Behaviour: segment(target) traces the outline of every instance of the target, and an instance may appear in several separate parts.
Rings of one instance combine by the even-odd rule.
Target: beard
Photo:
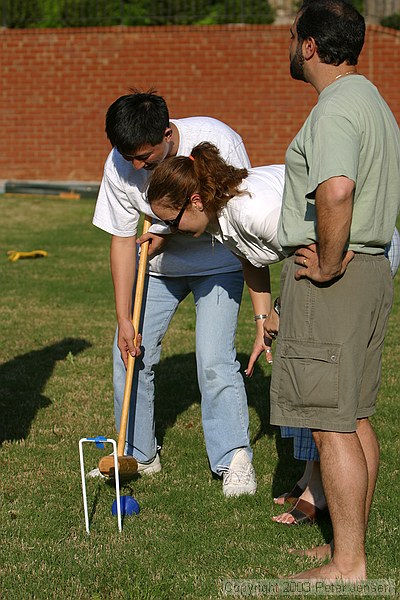
[[[301,46],[299,43],[294,54],[290,61],[290,74],[293,79],[302,81],[306,82],[304,71],[304,64],[305,60],[302,54],[301,50]]]

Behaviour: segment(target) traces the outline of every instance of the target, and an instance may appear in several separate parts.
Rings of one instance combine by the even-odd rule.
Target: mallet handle
[[[147,262],[149,241],[141,244],[139,264],[137,273],[135,297],[134,302],[132,322],[135,332],[135,345],[137,337],[140,321]],[[135,362],[135,358],[128,354],[128,360],[125,385],[118,440],[118,456],[123,456],[125,448],[126,434],[129,412],[133,377]],[[145,215],[142,234],[147,233],[152,223],[151,217]]]

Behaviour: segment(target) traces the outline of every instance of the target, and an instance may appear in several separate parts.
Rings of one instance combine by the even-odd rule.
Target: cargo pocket
[[[341,349],[341,344],[327,343],[316,341],[282,340],[281,358],[280,397],[284,397],[288,403],[298,406],[311,407],[338,408],[339,398],[339,369]]]

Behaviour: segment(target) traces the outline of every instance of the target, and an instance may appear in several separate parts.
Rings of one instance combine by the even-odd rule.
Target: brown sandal
[[[283,523],[288,525],[309,524],[313,524],[317,519],[324,511],[309,502],[302,499],[299,499],[293,507],[288,513],[292,515],[295,520],[293,523]]]
[[[296,483],[296,484],[290,492],[287,492],[279,496],[275,499],[273,500],[277,500],[279,498],[284,498],[284,503],[282,504],[288,503],[294,505],[295,505],[302,494],[303,494],[304,490]],[[275,503],[278,504],[280,503]]]

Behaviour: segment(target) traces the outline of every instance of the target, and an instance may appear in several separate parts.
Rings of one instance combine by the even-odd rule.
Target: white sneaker
[[[106,476],[101,473],[99,469],[100,468],[96,468],[90,471],[86,474],[86,478],[106,478]]]
[[[226,497],[232,497],[244,494],[254,495],[256,491],[257,485],[255,471],[250,459],[244,448],[239,448],[235,453],[230,464],[223,473],[223,492]]]
[[[142,463],[138,462],[138,468],[137,472],[142,475],[145,475],[157,473],[161,471],[161,464],[159,454],[157,453],[153,460],[151,462],[147,463]]]

